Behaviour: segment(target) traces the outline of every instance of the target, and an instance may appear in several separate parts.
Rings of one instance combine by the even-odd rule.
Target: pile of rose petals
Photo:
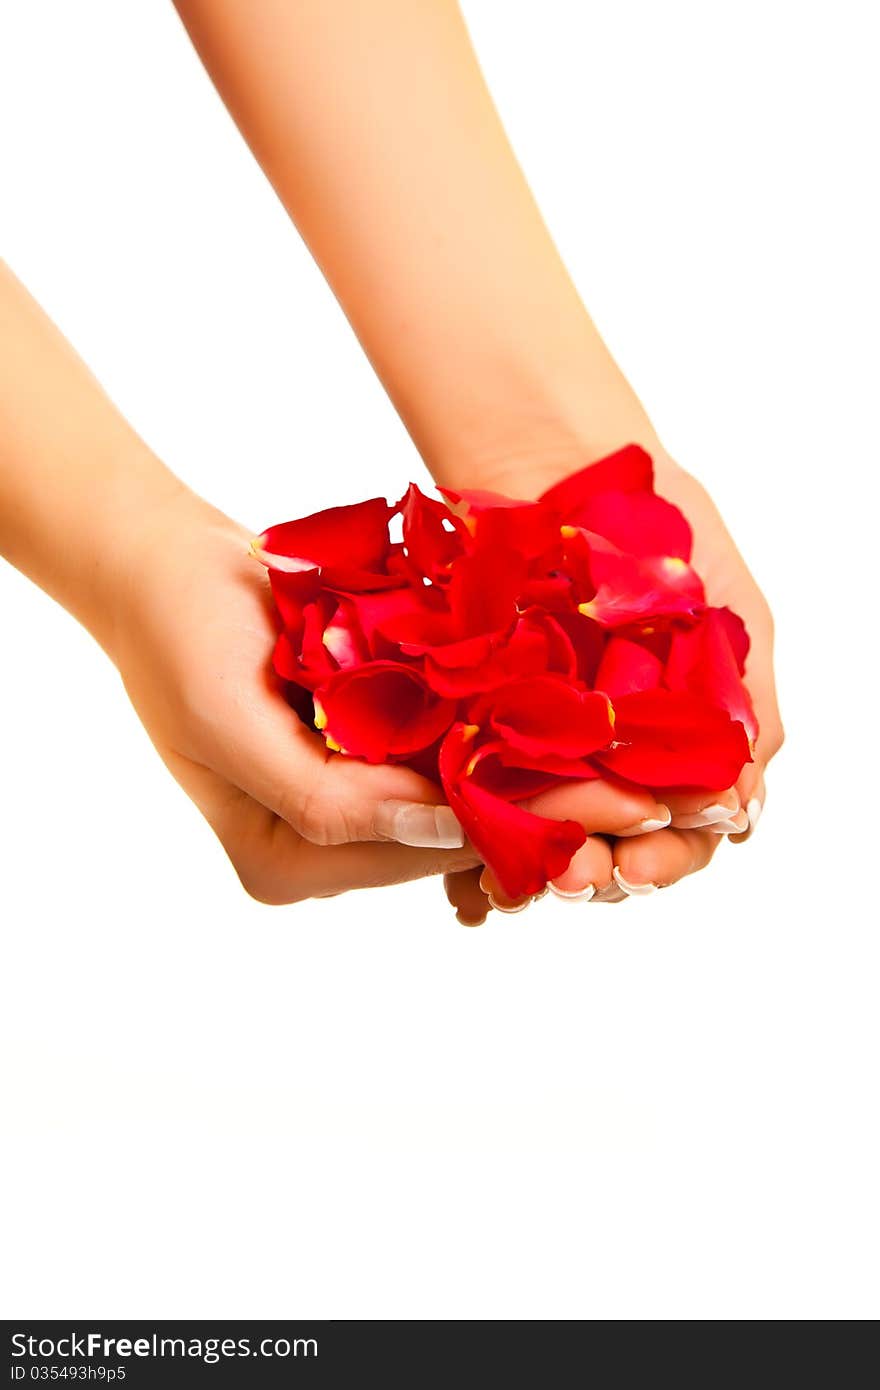
[[[742,676],[749,641],[743,623],[730,609],[707,607],[702,581],[690,564],[691,528],[680,510],[654,492],[652,459],[638,446],[629,446],[562,481],[533,502],[488,493],[442,490],[448,504],[425,496],[414,484],[394,507],[380,497],[272,527],[253,543],[254,554],[268,569],[281,627],[272,660],[295,710],[321,730],[329,749],[370,762],[404,763],[438,782],[474,848],[512,899],[536,893],[564,870],[586,836],[579,823],[542,818],[518,803],[567,781],[605,778],[658,791],[679,788],[716,790],[733,785],[750,756],[758,729]],[[401,539],[390,539],[394,518]]]

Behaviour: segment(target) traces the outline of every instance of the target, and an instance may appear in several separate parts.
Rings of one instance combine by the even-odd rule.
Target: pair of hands
[[[180,486],[151,517],[119,587],[112,651],[129,697],[163,761],[215,831],[249,895],[264,903],[281,904],[444,873],[448,896],[463,923],[477,925],[491,907],[517,911],[462,839],[449,809],[437,806],[438,787],[400,766],[370,766],[328,752],[321,737],[301,724],[283,699],[269,661],[276,630],[267,574],[249,555],[250,532]],[[720,788],[711,795],[666,797],[663,806],[650,794],[605,781],[566,785],[528,803],[543,815],[579,820],[589,837],[553,888],[563,896],[609,902],[672,883],[707,864],[725,833],[738,840],[748,836],[764,801],[764,769],[783,741],[772,669],[772,621],[769,609],[705,489],[671,461],[660,460],[656,489],[680,506],[695,528],[695,561],[713,605],[730,604],[744,619],[753,640],[746,675],[761,730],[755,757],[734,788]]]

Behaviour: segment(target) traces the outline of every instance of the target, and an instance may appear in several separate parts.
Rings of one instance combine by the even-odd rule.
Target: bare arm
[[[747,674],[762,730],[756,756],[734,789],[720,789],[705,810],[719,830],[736,835],[755,823],[764,794],[763,768],[782,740],[773,680],[772,625],[767,605],[706,491],[666,455],[633,391],[603,343],[566,272],[505,135],[454,0],[248,0],[176,0],[177,8],[215,84],[320,266],[433,475],[442,483],[497,487],[519,496],[537,495],[550,482],[627,441],[641,442],[654,457],[659,490],[683,507],[695,527],[695,558],[712,604],[731,604],[747,621],[754,640]],[[701,807],[682,809],[684,824],[617,843],[613,859],[606,845],[590,840],[579,872],[589,887],[610,882],[613,866],[629,884],[667,883],[704,863],[712,848],[702,828]]]
[[[430,469],[441,482],[503,479],[510,464],[539,457],[566,470],[631,438],[655,444],[645,413],[600,338],[555,248],[494,108],[457,4],[449,0],[247,0],[176,0],[178,10],[215,84],[320,266]]]

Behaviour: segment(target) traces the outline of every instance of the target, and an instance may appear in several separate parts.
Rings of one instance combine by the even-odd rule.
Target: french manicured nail
[[[659,814],[653,817],[647,818],[623,830],[616,832],[618,837],[630,837],[651,832],[668,827],[672,819],[672,814],[669,808],[659,803],[656,809]]]
[[[721,822],[728,821],[740,811],[739,797],[733,797],[733,804],[727,805],[719,802],[692,813],[676,815],[675,821],[677,829],[694,829],[712,827]]]
[[[627,895],[634,896],[646,896],[651,894],[656,891],[657,885],[651,882],[638,884],[631,883],[624,878],[620,871],[618,866],[615,865],[613,869],[613,876],[618,885]]]
[[[531,903],[531,899],[527,899],[521,903],[503,904],[499,903],[490,892],[488,898],[490,905],[497,911],[509,915],[513,915],[524,911]]]
[[[544,887],[541,891],[533,896],[532,901],[536,902],[541,900],[547,896],[549,891],[549,885]]]
[[[759,797],[752,797],[747,804],[746,811],[748,819],[748,826],[745,831],[730,835],[731,843],[740,844],[749,840],[755,829],[762,811],[762,803]]]
[[[565,890],[558,887],[553,882],[548,885],[551,892],[557,897],[566,901],[574,901],[587,902],[595,895],[596,891],[595,885],[591,883],[581,889],[573,890]]]
[[[704,828],[716,834],[729,834],[733,835],[740,834],[749,828],[749,818],[747,810],[743,809],[737,815],[726,820],[714,822]]]
[[[462,829],[451,809],[444,805],[433,805],[390,800],[378,803],[374,822],[377,835],[411,847],[451,849],[464,847],[465,839]]]

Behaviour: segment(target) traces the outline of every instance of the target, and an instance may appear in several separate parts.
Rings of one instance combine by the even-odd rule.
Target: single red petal
[[[273,652],[272,661],[274,670],[281,679],[299,683],[301,679],[301,669],[297,654],[287,632],[282,631],[277,638]]]
[[[594,755],[597,762],[619,776],[647,787],[691,787],[715,790],[733,786],[744,765],[752,760],[747,734],[742,724],[705,699],[688,694],[657,689],[620,697],[615,703],[615,743],[612,748]]]
[[[593,599],[578,606],[580,612],[607,627],[620,627],[643,621],[649,626],[674,618],[690,618],[702,609],[705,599],[702,582],[695,570],[679,557],[639,557],[623,553],[603,537],[587,531],[591,549],[591,569],[598,587]]]
[[[453,489],[446,487],[438,487],[438,490],[456,510],[456,514],[460,516],[472,511],[477,512],[488,509],[503,508],[515,508],[523,506],[523,500],[486,490],[464,489]]]
[[[318,572],[315,568],[302,573],[287,573],[273,570],[269,570],[269,578],[274,601],[286,628],[296,633],[301,631],[303,610],[308,603],[316,601],[321,588]]]
[[[568,757],[543,751],[534,757],[500,739],[480,745],[475,755],[475,761],[472,773],[478,784],[507,799],[517,800],[535,795],[563,781],[578,780],[584,781],[593,780],[605,775],[585,758]]]
[[[303,518],[271,527],[252,543],[252,552],[269,570],[295,574],[317,569],[325,586],[358,590],[387,587],[402,582],[400,578],[388,575],[386,565],[390,545],[388,522],[394,511],[383,498],[375,498],[355,505],[330,508]]]
[[[323,732],[329,746],[374,763],[404,758],[428,747],[442,735],[455,717],[456,704],[439,697],[430,690],[417,668],[388,661],[375,661],[354,669],[336,672],[315,694],[315,723]]]
[[[472,727],[459,723],[451,728],[440,748],[439,767],[442,784],[448,801],[474,847],[496,876],[504,892],[514,899],[541,892],[549,880],[564,872],[576,850],[585,842],[586,835],[582,827],[573,821],[555,821],[536,815],[498,797],[479,785],[468,771],[474,749]]]
[[[578,526],[582,509],[599,494],[611,490],[626,492],[650,492],[653,488],[653,464],[650,456],[639,445],[631,444],[576,472],[543,493],[540,500],[554,509],[566,523]]]
[[[566,759],[583,758],[608,745],[614,737],[611,708],[607,696],[596,691],[578,691],[561,679],[550,676],[535,676],[510,683],[478,700],[472,708],[471,716],[481,727],[487,723],[494,735],[516,751],[537,759],[546,754]]]
[[[403,545],[416,573],[433,581],[447,572],[451,564],[464,553],[469,534],[462,520],[452,514],[446,504],[425,496],[415,484],[411,484],[398,506],[403,519]]]
[[[726,606],[709,610],[714,616],[714,621],[722,625],[725,631],[737,664],[738,672],[743,675],[747,658],[750,648],[750,639],[742,618]]]
[[[469,774],[478,786],[507,801],[519,801],[535,796],[558,785],[561,779],[555,772],[547,772],[519,754],[519,759],[501,740],[483,743],[477,747],[469,766]]]
[[[579,514],[579,525],[607,538],[621,550],[640,556],[669,556],[689,561],[692,549],[692,534],[690,526],[683,514],[674,504],[651,492],[627,492],[615,490],[601,493],[589,501]]]
[[[489,549],[500,547],[513,551],[528,561],[560,548],[559,517],[555,510],[542,502],[517,499],[494,493],[472,490],[459,491],[440,488],[458,516],[462,517],[467,528],[478,544]]]
[[[521,553],[501,545],[476,549],[474,553],[463,557],[454,564],[446,593],[450,609],[455,616],[458,629],[456,636],[462,637],[509,630],[517,614],[516,601],[525,578],[525,559]]]
[[[692,628],[673,634],[663,682],[672,691],[683,691],[702,696],[712,703],[726,710],[731,717],[742,722],[753,746],[758,734],[758,725],[750,697],[741,677],[740,653],[748,646],[748,639],[740,619],[728,609],[709,608]]]
[[[644,690],[655,688],[660,684],[663,673],[663,663],[653,652],[636,642],[620,636],[613,636],[607,641],[594,680],[595,689],[604,691],[613,701],[621,696]]]

